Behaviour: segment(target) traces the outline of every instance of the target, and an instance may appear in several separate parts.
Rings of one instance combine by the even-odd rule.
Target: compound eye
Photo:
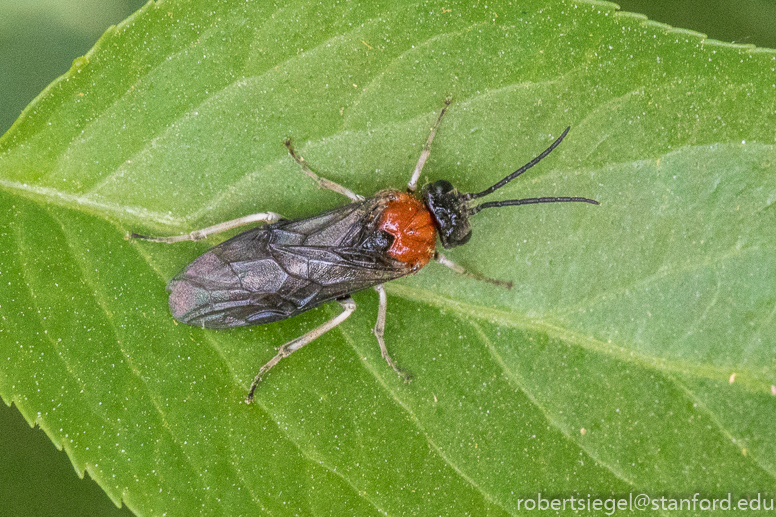
[[[450,192],[454,189],[453,185],[449,181],[443,180],[439,180],[430,185],[431,195],[436,196],[441,196]]]

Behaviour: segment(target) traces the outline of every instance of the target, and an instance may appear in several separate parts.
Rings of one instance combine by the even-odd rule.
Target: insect
[[[373,331],[385,361],[402,377],[407,378],[388,354],[384,338],[387,304],[383,283],[417,272],[432,260],[463,274],[509,288],[512,283],[492,279],[464,270],[436,250],[437,236],[445,249],[467,244],[472,234],[469,218],[484,209],[537,203],[582,202],[598,205],[597,201],[581,197],[547,197],[471,203],[496,191],[544,159],[562,142],[570,128],[566,129],[548,148],[528,163],[480,193],[461,193],[444,179],[424,186],[419,197],[415,195],[420,174],[429,154],[433,139],[449,104],[448,99],[433,127],[405,191],[383,189],[368,199],[317,175],[286,140],[288,151],[304,172],[320,186],[347,196],[352,203],[309,218],[288,220],[273,212],[257,213],[178,236],[152,237],[132,233],[127,237],[166,243],[196,240],[250,223],[263,222],[270,224],[250,229],[212,248],[185,267],[168,283],[169,303],[173,318],[185,324],[215,329],[270,323],[295,316],[330,301],[338,301],[344,310],[327,322],[282,346],[274,357],[260,369],[252,383],[245,401],[250,403],[263,376],[281,360],[344,322],[357,308],[350,294],[373,286],[379,297],[378,317]]]

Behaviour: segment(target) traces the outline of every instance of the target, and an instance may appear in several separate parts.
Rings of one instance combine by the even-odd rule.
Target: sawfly
[[[263,376],[281,360],[344,322],[357,308],[350,294],[372,287],[379,295],[378,317],[373,331],[385,360],[400,376],[406,377],[389,355],[384,341],[387,301],[383,283],[418,272],[433,259],[457,272],[511,289],[512,283],[492,279],[464,270],[436,250],[437,238],[446,249],[466,244],[471,238],[470,218],[483,209],[539,203],[580,202],[598,205],[597,201],[582,197],[544,197],[472,203],[503,187],[548,156],[568,134],[569,127],[545,150],[531,161],[493,185],[478,193],[461,193],[446,180],[439,180],[424,186],[418,197],[416,190],[422,169],[430,154],[431,144],[449,104],[449,99],[437,118],[405,191],[393,189],[382,190],[367,198],[317,175],[296,152],[289,139],[285,142],[289,153],[305,173],[322,188],[333,190],[349,198],[352,203],[308,218],[288,220],[273,212],[257,213],[179,236],[151,237],[132,233],[127,237],[165,243],[200,240],[214,234],[252,223],[263,222],[268,224],[250,229],[212,248],[185,267],[168,284],[170,310],[175,319],[185,324],[211,329],[220,329],[269,323],[292,317],[331,301],[337,301],[344,311],[320,326],[283,345],[274,357],[260,369],[251,386],[245,402],[250,403]]]

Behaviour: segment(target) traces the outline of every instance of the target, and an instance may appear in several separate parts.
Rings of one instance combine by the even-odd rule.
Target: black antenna
[[[481,209],[505,206],[514,206],[528,204],[546,203],[567,202],[584,202],[596,205],[600,205],[596,200],[580,197],[543,197],[541,198],[530,198],[510,200],[487,202],[471,208],[468,211],[468,215],[472,216],[482,210]]]
[[[473,193],[465,194],[463,199],[470,200],[480,198],[490,194],[499,189],[538,163],[552,152],[562,141],[568,133],[570,129],[570,125],[564,131],[547,149],[528,163],[484,191],[475,194]]]
[[[551,153],[563,140],[570,130],[570,125],[563,132],[549,147],[531,161],[492,186],[479,193],[469,193],[462,196],[465,201],[476,199],[486,196],[499,189],[517,177],[537,164]],[[544,197],[540,198],[529,198],[512,200],[496,201],[483,203],[468,210],[468,215],[473,215],[486,208],[506,206],[514,206],[528,204],[546,203],[567,202],[584,202],[596,205],[600,204],[596,201],[591,199],[579,197]]]

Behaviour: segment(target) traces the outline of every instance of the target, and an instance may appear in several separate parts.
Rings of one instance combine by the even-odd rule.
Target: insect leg
[[[447,267],[460,274],[467,276],[476,280],[481,281],[509,289],[513,288],[513,282],[493,279],[476,272],[468,271],[462,267],[456,264],[440,253],[435,251],[434,259],[440,264]]]
[[[153,242],[168,243],[174,243],[184,241],[196,241],[201,240],[209,236],[244,225],[259,222],[273,223],[279,221],[282,217],[278,214],[271,212],[253,214],[236,219],[224,222],[202,229],[193,231],[187,234],[175,236],[157,237],[159,236],[145,236],[134,233],[128,233],[125,238],[126,240],[133,239],[140,239],[149,240]]]
[[[431,132],[424,148],[416,165],[407,187],[410,192],[415,192],[417,188],[417,184],[423,167],[430,154],[430,147],[445,112],[451,101],[448,97],[445,101],[445,107],[443,108],[431,130]]]
[[[366,198],[360,195],[355,193],[349,189],[325,178],[320,177],[310,169],[303,157],[302,157],[295,152],[290,139],[286,139],[285,144],[290,154],[300,166],[305,174],[317,183],[320,188],[328,189],[341,194],[349,198],[354,201],[362,201]]]
[[[348,318],[356,309],[356,305],[351,296],[338,301],[343,308],[343,312],[320,326],[305,334],[281,346],[276,356],[272,358],[269,362],[262,366],[252,383],[248,394],[245,400],[246,404],[250,404],[253,399],[254,393],[263,376],[284,357],[287,357],[297,350],[308,344],[327,332],[336,327]]]
[[[388,353],[384,338],[384,331],[386,318],[387,304],[387,297],[385,292],[384,285],[380,284],[373,288],[378,292],[379,296],[378,318],[373,331],[378,341],[382,355],[387,362],[394,370],[398,374],[407,381],[409,380],[408,376],[399,369]]]

